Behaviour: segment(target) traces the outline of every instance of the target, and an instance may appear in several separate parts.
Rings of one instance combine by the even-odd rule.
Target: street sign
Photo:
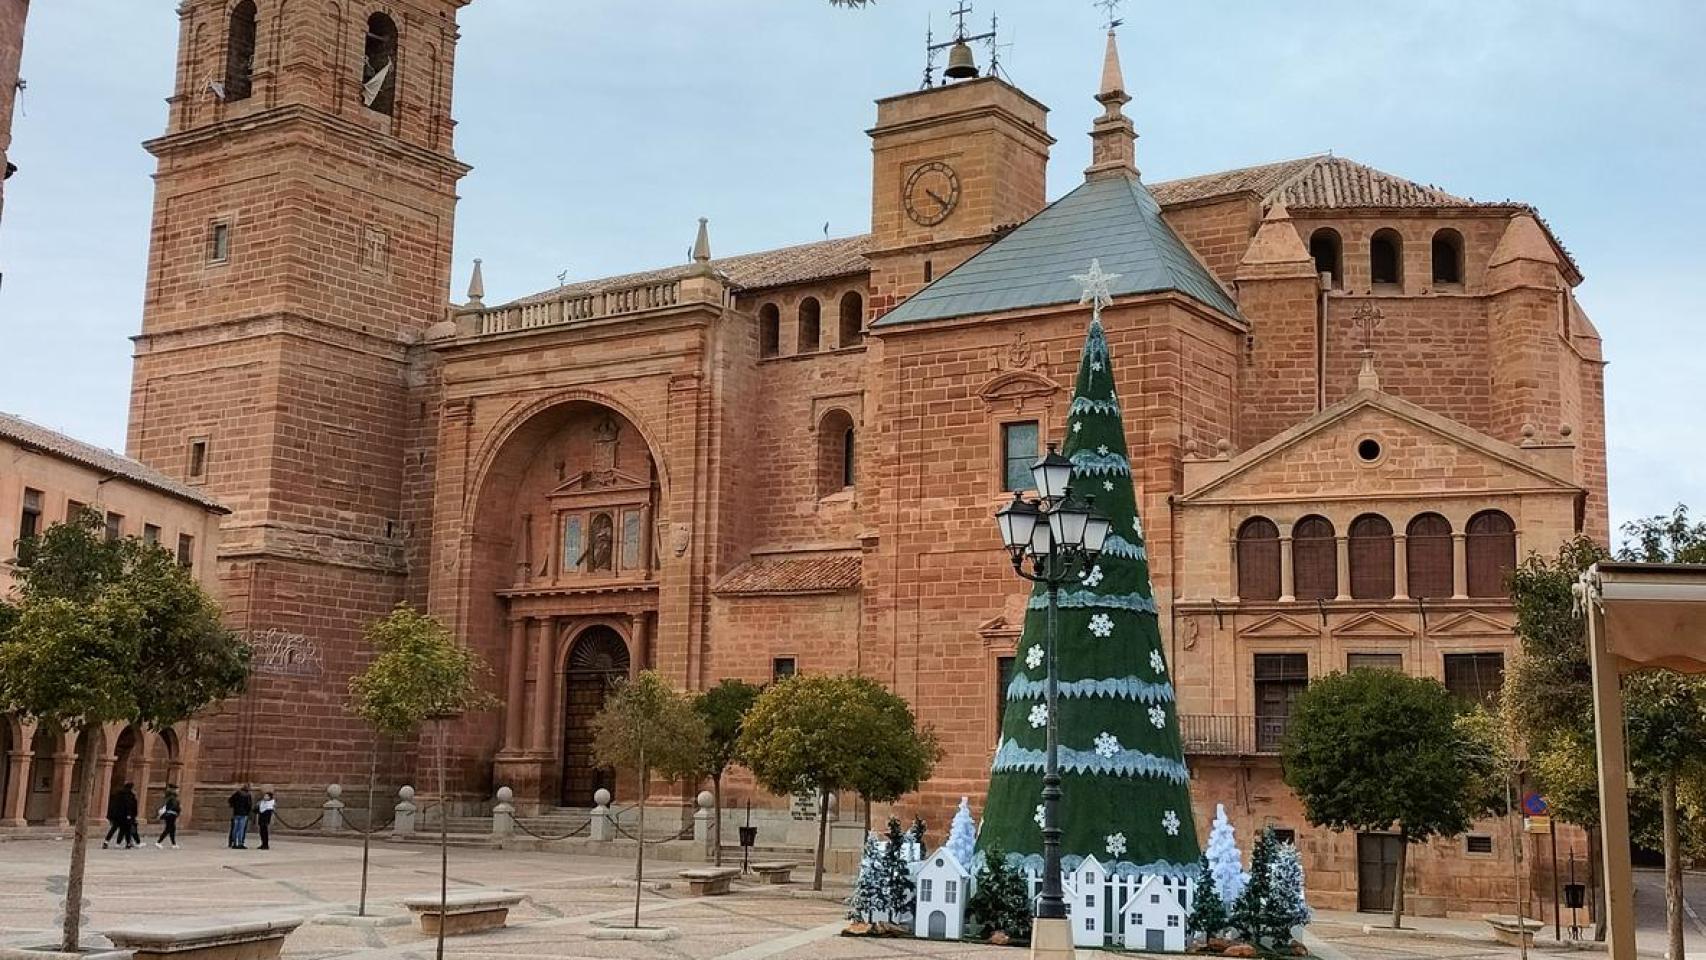
[[[1549,814],[1549,805],[1541,795],[1530,791],[1524,795],[1522,802],[1522,810],[1530,816],[1543,816]]]
[[[1524,827],[1526,832],[1533,834],[1550,834],[1552,830],[1550,815],[1533,815],[1524,818]]]

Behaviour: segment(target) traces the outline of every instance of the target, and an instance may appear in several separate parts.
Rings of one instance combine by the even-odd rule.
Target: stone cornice
[[[311,124],[332,132],[365,149],[375,149],[407,162],[435,169],[457,181],[471,172],[472,167],[450,156],[438,153],[389,135],[377,135],[373,130],[319,109],[301,104],[292,104],[167,135],[143,142],[144,149],[162,161],[174,154],[211,143],[222,143],[235,134],[298,124]]]

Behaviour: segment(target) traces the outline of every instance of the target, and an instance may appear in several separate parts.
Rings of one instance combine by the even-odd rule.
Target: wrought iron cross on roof
[[[1362,356],[1370,359],[1373,355],[1373,337],[1385,319],[1383,312],[1371,302],[1365,301],[1357,307],[1351,319],[1360,339]]]

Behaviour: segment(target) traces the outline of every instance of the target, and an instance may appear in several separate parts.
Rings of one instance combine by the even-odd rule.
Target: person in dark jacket
[[[228,801],[232,816],[229,847],[233,849],[247,849],[246,841],[248,821],[253,811],[253,797],[249,786],[245,784],[231,795]]]
[[[173,849],[179,849],[176,837],[177,820],[181,813],[181,804],[175,785],[167,784],[164,798],[158,813],[162,826],[162,831],[155,843],[156,848],[163,848],[163,844],[169,841]]]
[[[108,849],[115,838],[121,843],[128,839],[128,827],[124,814],[124,807],[123,788],[111,794],[107,807],[106,816],[109,828],[102,842],[102,849]]]

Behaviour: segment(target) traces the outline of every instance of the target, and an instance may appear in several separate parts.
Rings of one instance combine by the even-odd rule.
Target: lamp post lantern
[[[1015,572],[1025,579],[1046,586],[1046,753],[1042,792],[1044,859],[1041,896],[1035,912],[1038,921],[1067,921],[1067,909],[1062,893],[1059,810],[1062,794],[1058,755],[1058,683],[1056,622],[1060,586],[1094,566],[1110,532],[1110,521],[1095,512],[1092,501],[1075,498],[1069,490],[1073,464],[1050,443],[1047,454],[1031,467],[1037,497],[1028,499],[1018,493],[996,513],[997,524]]]

